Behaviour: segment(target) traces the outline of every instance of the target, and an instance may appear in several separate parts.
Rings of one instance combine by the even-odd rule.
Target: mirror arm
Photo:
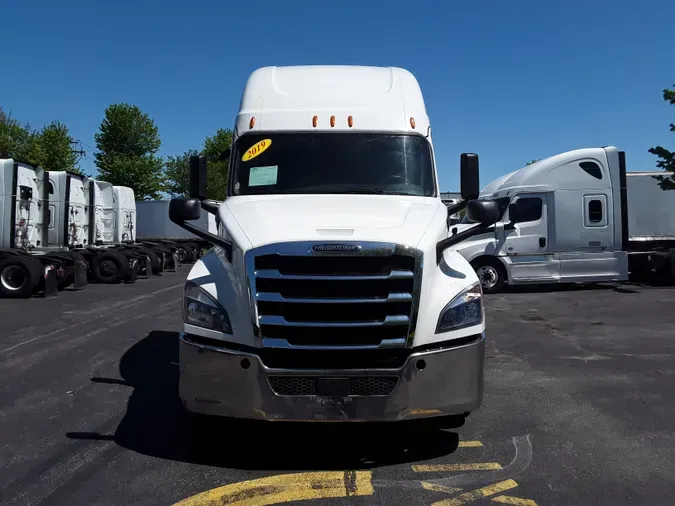
[[[450,224],[449,221],[452,215],[466,208],[468,201],[461,201],[461,202],[447,206],[448,215],[446,220],[446,224],[449,228]]]
[[[201,206],[202,209],[209,213],[217,216],[218,212],[219,204],[212,201],[211,201],[204,200],[200,202]]]
[[[439,264],[443,256],[443,252],[450,247],[468,238],[478,234],[492,225],[478,224],[474,226],[440,241],[436,244],[437,265]]]
[[[230,263],[232,262],[232,244],[223,238],[193,225],[184,221],[176,222],[175,223],[186,230],[193,233],[198,236],[215,245],[222,248],[225,252],[227,258]]]

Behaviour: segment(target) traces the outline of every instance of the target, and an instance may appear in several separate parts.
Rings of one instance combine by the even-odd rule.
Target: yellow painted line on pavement
[[[503,495],[490,499],[494,502],[510,505],[523,506],[537,506],[537,503],[533,500],[504,495]]]
[[[481,447],[484,445],[479,441],[460,441],[458,445],[458,447],[462,448],[471,447]]]
[[[278,475],[235,483],[210,490],[185,499],[173,506],[214,506],[218,505],[251,506],[264,506],[297,501],[345,497],[373,495],[372,475],[370,471],[335,471],[331,472],[312,472]]]
[[[499,463],[493,462],[488,462],[484,463],[473,463],[451,464],[427,465],[412,465],[413,472],[445,472],[468,471],[474,471],[497,470],[502,469],[502,467]]]
[[[431,491],[440,492],[449,494],[453,494],[461,491],[462,489],[428,482],[422,481],[421,484],[423,489]]]
[[[461,494],[453,498],[443,500],[432,504],[432,506],[461,506],[470,503],[479,499],[491,496],[516,487],[519,485],[514,480],[510,479]]]

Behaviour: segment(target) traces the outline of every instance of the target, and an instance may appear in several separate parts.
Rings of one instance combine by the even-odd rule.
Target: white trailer
[[[150,201],[136,201],[136,241],[146,245],[161,246],[169,249],[176,254],[179,262],[191,263],[201,257],[205,249],[210,248],[210,244],[198,236],[185,230],[169,220],[169,200],[152,200]],[[199,225],[210,232],[215,233],[217,228],[215,216],[206,214],[200,218]]]
[[[498,223],[454,247],[474,266],[485,292],[498,292],[505,284],[562,283],[626,281],[630,274],[636,276],[651,273],[665,279],[675,277],[675,193],[661,190],[653,176],[662,172],[626,173],[625,153],[612,146],[600,148],[581,149],[558,154],[496,179],[483,189],[479,199],[496,202],[500,211]],[[453,228],[453,232],[461,237],[468,221]]]
[[[464,206],[482,228],[497,220],[495,203],[474,200],[478,195],[478,156],[470,154],[461,155],[462,203],[449,208],[440,200],[429,119],[417,79],[405,69],[350,66],[264,67],[253,72],[246,83],[234,126],[227,199],[221,204],[206,201],[206,165],[203,157],[191,163],[191,199],[173,199],[168,210],[172,221],[215,246],[192,267],[185,285],[180,343],[179,394],[185,407],[193,413],[273,420],[428,422],[457,426],[482,403],[485,323],[479,278],[466,260],[450,248],[456,239],[448,236],[448,216]],[[191,224],[201,218],[201,209],[218,217],[216,234]]]
[[[45,170],[20,161],[9,158],[0,160],[0,296],[14,298],[29,297],[37,293],[50,296],[72,284],[78,289],[87,285],[86,264],[80,255],[70,252],[69,248],[54,241],[60,209],[56,200],[56,190],[49,181]]]

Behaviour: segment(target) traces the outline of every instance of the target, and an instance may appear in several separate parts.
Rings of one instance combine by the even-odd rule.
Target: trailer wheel
[[[160,266],[161,268],[159,257],[156,252],[152,249],[148,247],[141,247],[139,248],[134,248],[134,250],[145,256],[149,257],[150,259],[152,273],[156,274],[161,271]]]
[[[192,248],[189,244],[185,243],[184,243],[180,245],[181,248],[185,253],[183,260],[184,263],[191,263],[195,262],[197,258],[196,254],[196,250]]]
[[[29,256],[13,256],[0,261],[0,296],[8,298],[29,298],[38,284],[44,272],[41,262]]]
[[[481,284],[482,289],[484,293],[496,293],[501,291],[507,279],[507,274],[502,262],[493,257],[487,256],[482,256],[471,262],[472,267],[474,268]]]
[[[127,275],[129,270],[129,265],[127,260],[120,252],[109,250],[98,254],[91,260],[91,273],[94,279],[99,282],[109,284],[121,282]]]
[[[201,249],[199,245],[193,242],[188,242],[184,244],[186,244],[192,249],[194,253],[194,257],[195,261],[201,258]]]

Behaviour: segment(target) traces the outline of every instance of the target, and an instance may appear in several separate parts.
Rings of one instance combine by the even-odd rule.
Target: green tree
[[[199,154],[206,156],[207,160],[207,195],[209,199],[222,201],[226,196],[229,160],[223,160],[223,154],[232,146],[232,131],[228,129],[218,129],[214,135],[206,138],[200,151],[190,150],[180,155],[168,157],[165,165],[166,191],[176,197],[185,197],[189,195],[189,160],[191,156]]]
[[[541,160],[542,159],[533,159],[526,163],[526,166],[528,166],[537,162]]]
[[[205,139],[202,154],[206,156],[208,164],[207,167],[207,192],[208,198],[220,201],[225,200],[226,196],[228,176],[229,172],[229,159],[223,159],[223,154],[232,146],[232,131],[228,129],[218,129],[214,135]]]
[[[189,197],[189,158],[200,153],[195,150],[190,150],[180,155],[169,155],[166,160],[165,165],[165,191],[175,197]]]
[[[660,187],[664,190],[675,190],[675,152],[668,150],[660,145],[649,149],[649,153],[653,154],[659,158],[659,160],[656,164],[656,166],[671,174],[660,176],[654,176],[659,182]],[[663,89],[663,99],[671,105],[675,105],[675,89]],[[675,124],[671,123],[670,125],[670,132],[675,132]]]
[[[67,170],[79,173],[82,173],[77,166],[78,158],[72,147],[74,140],[70,135],[67,127],[57,120],[44,127],[39,134],[39,142],[44,155],[43,164],[44,168],[54,171],[59,170]]]
[[[44,152],[41,145],[39,134],[33,130],[29,124],[24,125],[0,108],[0,156],[9,158],[9,157],[29,163],[35,166],[42,166],[44,162]]]
[[[164,188],[163,159],[155,155],[161,146],[158,130],[153,120],[136,106],[124,103],[110,105],[106,110],[104,118],[100,126],[100,131],[95,136],[98,152],[94,155],[99,170],[100,178],[113,184],[131,187],[134,191],[137,200],[160,199],[160,193]]]

